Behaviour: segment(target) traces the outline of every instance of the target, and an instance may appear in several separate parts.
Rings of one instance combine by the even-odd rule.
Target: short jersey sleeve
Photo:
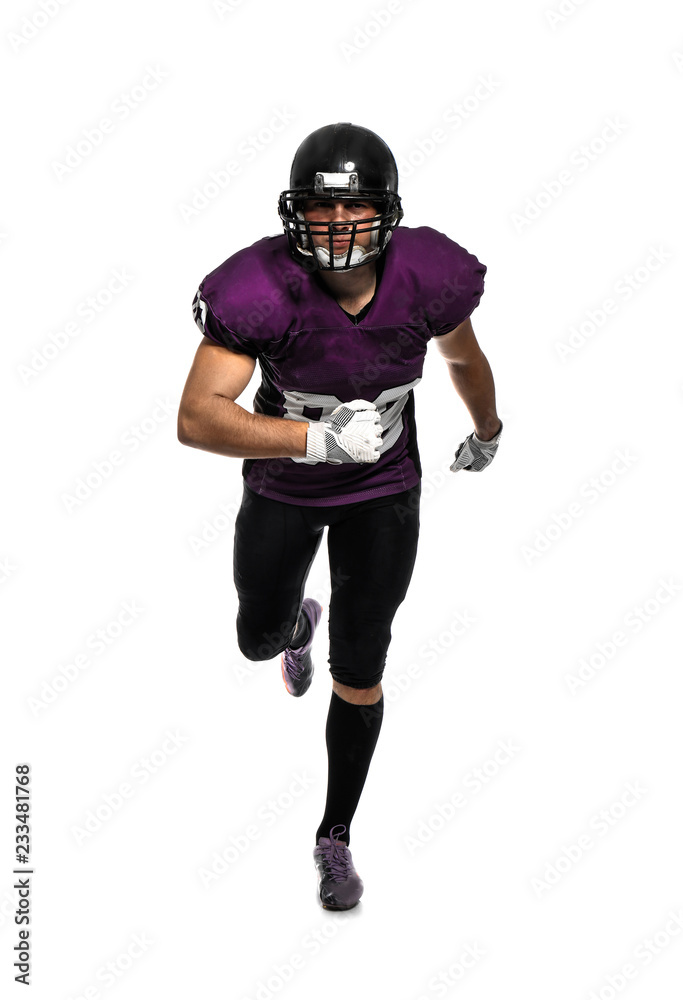
[[[457,297],[449,313],[449,317],[439,316],[431,324],[433,336],[444,335],[454,329],[466,320],[478,305],[484,290],[484,278],[487,269],[477,261],[477,266],[469,266],[462,268],[458,274],[451,279],[451,289]]]
[[[257,359],[259,353],[257,345],[241,334],[225,325],[215,314],[200,285],[192,302],[193,317],[197,326],[202,333],[212,341],[237,353],[245,353]]]
[[[231,256],[205,277],[200,283],[193,301],[193,316],[200,331],[213,341],[235,352],[247,354],[254,358],[267,353],[284,337],[288,325],[287,296],[288,286],[282,275],[282,258],[293,267],[286,249],[286,240],[283,236],[274,239],[265,238]]]
[[[416,231],[424,241],[423,258],[425,265],[423,306],[428,326],[433,336],[445,335],[467,319],[478,305],[483,294],[487,267],[473,254],[438,231],[425,227]]]

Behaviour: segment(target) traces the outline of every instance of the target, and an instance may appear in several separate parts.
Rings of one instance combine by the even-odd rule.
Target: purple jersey
[[[285,235],[264,238],[227,259],[201,282],[193,303],[194,318],[202,333],[223,347],[258,359],[263,378],[254,400],[254,412],[296,420],[324,421],[338,404],[360,398],[374,402],[381,416],[383,441],[377,463],[334,465],[305,458],[246,459],[242,465],[245,481],[257,494],[288,503],[310,506],[332,506],[398,493],[417,485],[421,475],[414,416],[413,389],[420,382],[428,341],[455,328],[470,315],[482,296],[486,266],[451,239],[430,227],[397,227],[377,268],[378,285],[367,314],[355,325],[319,279],[300,268],[291,258]]]

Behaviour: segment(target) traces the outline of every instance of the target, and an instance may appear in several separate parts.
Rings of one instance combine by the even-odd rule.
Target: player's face
[[[353,231],[352,223],[372,218],[380,214],[371,201],[336,200],[323,199],[319,200],[311,199],[305,202],[303,212],[305,220],[311,224],[311,233],[314,245],[329,249],[329,238],[328,227],[332,226],[334,255],[339,255],[348,251]],[[357,225],[354,245],[367,249],[370,247],[372,228]],[[320,223],[320,228],[316,227],[313,223]]]

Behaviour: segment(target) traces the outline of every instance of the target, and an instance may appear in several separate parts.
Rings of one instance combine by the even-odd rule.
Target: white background
[[[3,279],[1,608],[3,629],[0,963],[13,997],[15,927],[13,773],[17,762],[32,763],[32,996],[40,998],[186,996],[244,998],[506,996],[566,1000],[680,997],[682,956],[680,604],[681,591],[679,427],[683,397],[680,337],[681,121],[683,19],[674,0],[554,2],[300,2],[164,3],[160,0],[50,3],[4,4],[1,256]],[[494,373],[504,433],[495,463],[481,474],[443,472],[472,423],[433,347],[415,401],[425,479],[420,550],[410,593],[397,616],[385,676],[384,725],[353,826],[352,851],[366,894],[349,914],[329,914],[319,904],[312,849],[326,794],[325,722],[330,695],[325,618],[315,643],[316,677],[305,699],[287,696],[277,660],[251,665],[236,648],[231,557],[234,511],[241,492],[241,463],[179,445],[174,415],[199,338],[189,307],[200,279],[236,250],[280,229],[275,207],[297,146],[313,129],[341,119],[371,127],[389,143],[400,165],[405,226],[434,225],[487,264],[486,292],[472,322]],[[248,847],[207,887],[199,876],[241,836]],[[328,603],[329,575],[322,548],[308,589]],[[231,159],[239,170],[222,190],[210,180]],[[83,141],[105,117],[114,124],[94,147]],[[204,190],[205,202],[188,221],[181,209]],[[92,322],[82,310],[89,295],[99,303]],[[97,653],[91,636],[104,628],[108,643]],[[467,804],[441,819],[459,791]],[[458,636],[457,614],[475,620]],[[494,763],[500,740],[514,749]],[[214,535],[198,552],[191,540]]]

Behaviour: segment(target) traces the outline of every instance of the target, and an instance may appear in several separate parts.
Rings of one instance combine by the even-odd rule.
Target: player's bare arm
[[[249,382],[255,366],[254,358],[212,343],[205,337],[199,347],[181,399],[178,418],[178,438],[183,444],[226,456],[252,459],[275,458],[303,458],[329,464],[372,463],[378,461],[381,442],[380,414],[372,402],[358,399],[339,405],[325,422],[291,419],[249,412],[235,402]]]
[[[469,317],[464,322],[448,333],[433,339],[439,351],[447,363],[450,377],[455,389],[467,408],[474,423],[476,436],[483,441],[491,440],[502,427],[502,423],[496,412],[495,389],[491,368],[476,339]]]
[[[255,367],[255,359],[248,355],[230,351],[204,337],[198,348],[182,394],[178,415],[178,438],[182,444],[230,457],[251,458],[278,457],[305,457],[308,422],[288,420],[249,412],[235,402],[249,383]]]

